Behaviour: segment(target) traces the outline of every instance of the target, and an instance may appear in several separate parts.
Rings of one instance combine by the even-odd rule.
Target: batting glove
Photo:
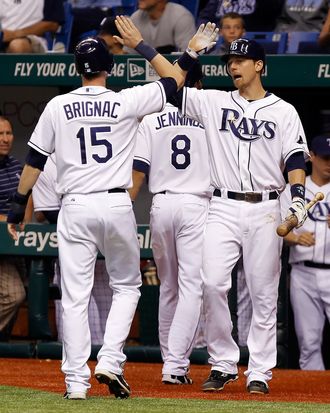
[[[214,23],[209,22],[206,24],[201,24],[194,36],[190,40],[188,45],[187,52],[190,56],[196,59],[201,55],[212,49],[215,46],[218,33],[219,30]]]
[[[303,198],[295,197],[292,199],[292,203],[289,208],[287,216],[288,217],[293,214],[295,215],[298,221],[298,225],[295,227],[297,228],[301,227],[305,221],[307,217],[307,211],[305,207],[305,202]]]
[[[24,218],[26,206],[31,192],[29,191],[28,195],[23,195],[18,192],[14,193],[11,200],[11,206],[7,216],[7,223],[18,224],[22,222]]]

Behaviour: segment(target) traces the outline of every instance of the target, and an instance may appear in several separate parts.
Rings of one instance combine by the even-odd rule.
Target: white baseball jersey
[[[312,200],[317,192],[323,192],[325,196],[324,200],[320,201],[308,211],[308,217],[303,226],[292,231],[298,234],[305,232],[314,233],[315,245],[309,246],[294,245],[290,247],[290,256],[289,260],[291,264],[290,285],[290,295],[294,318],[295,328],[300,352],[299,359],[300,368],[306,370],[325,370],[322,352],[322,337],[326,316],[330,321],[330,268],[318,268],[318,264],[323,265],[330,265],[330,231],[326,219],[330,212],[330,182],[320,187],[313,182],[309,175],[306,179],[306,202]],[[281,196],[281,205],[283,217],[285,217],[291,201],[290,190],[288,186]]]
[[[81,87],[69,93],[55,97],[47,105],[41,116],[28,144],[38,151],[47,156],[56,151],[57,173],[57,186],[56,190],[58,194],[75,193],[84,194],[103,191],[112,188],[128,188],[131,184],[131,174],[134,145],[138,123],[138,119],[149,113],[163,109],[166,99],[162,83],[154,82],[147,85],[130,88],[117,93],[102,87]]]
[[[51,211],[56,211],[60,209],[61,204],[60,197],[56,193],[55,189],[56,185],[56,171],[55,154],[52,154],[47,160],[45,165],[44,170],[39,176],[37,181],[32,190],[34,209],[36,211],[42,211],[46,210]]]
[[[199,122],[182,116],[176,107],[168,103],[162,112],[149,115],[144,118],[139,127],[137,141],[135,151],[134,162],[143,162],[148,170],[149,179],[148,183],[150,192],[154,194],[163,191],[167,190],[174,193],[185,193],[202,195],[206,195],[210,189],[210,173],[207,142],[206,143],[204,128]]]
[[[217,188],[223,188],[235,191],[261,191],[284,190],[285,184],[283,173],[286,160],[294,153],[302,150],[308,155],[307,145],[304,131],[298,115],[294,107],[274,94],[270,94],[265,98],[250,102],[241,96],[238,91],[229,92],[214,90],[198,90],[190,88],[184,88],[182,110],[184,114],[197,120],[204,125],[209,145],[211,172],[211,184]]]
[[[308,217],[303,226],[293,230],[297,234],[305,232],[309,232],[314,233],[315,239],[315,245],[311,247],[296,245],[290,248],[290,264],[305,261],[312,261],[317,263],[330,264],[330,231],[326,221],[327,217],[330,213],[330,183],[320,187],[313,182],[310,175],[306,179],[306,202],[312,200],[317,192],[322,192],[325,196],[324,200],[320,201],[308,211]],[[291,202],[290,188],[288,184],[286,189],[281,196],[281,204],[282,216],[284,220]]]

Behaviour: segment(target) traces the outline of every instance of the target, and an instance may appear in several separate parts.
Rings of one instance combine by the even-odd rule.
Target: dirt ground
[[[240,368],[240,376],[238,381],[228,384],[222,392],[214,393],[202,393],[201,384],[207,377],[209,373],[209,366],[203,365],[192,365],[190,375],[194,381],[193,385],[176,386],[161,384],[161,364],[151,363],[137,363],[127,362],[125,369],[125,377],[132,388],[132,397],[181,398],[190,398],[216,400],[260,400],[269,401],[330,403],[330,371],[307,371],[275,369],[273,373],[273,379],[270,383],[270,393],[266,395],[250,395],[246,390],[245,385],[244,368]],[[1,358],[0,363],[0,385],[12,385],[50,391],[57,393],[65,393],[64,377],[60,370],[60,360],[17,359]],[[89,396],[104,396],[108,395],[107,387],[99,384],[93,377],[91,381],[92,386],[89,392]],[[95,362],[90,362],[89,366],[93,372]]]

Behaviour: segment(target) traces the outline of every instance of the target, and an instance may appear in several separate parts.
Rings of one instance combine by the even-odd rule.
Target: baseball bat
[[[277,234],[282,237],[286,236],[293,228],[297,226],[298,222],[298,221],[297,217],[293,214],[289,216],[277,227]],[[324,194],[320,192],[318,192],[310,202],[305,205],[306,210],[308,210],[318,202],[324,199]]]

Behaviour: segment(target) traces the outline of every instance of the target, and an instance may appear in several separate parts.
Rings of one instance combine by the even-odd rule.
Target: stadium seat
[[[266,54],[281,54],[285,53],[286,48],[287,44],[287,33],[283,32],[282,33],[268,32],[246,32],[244,37],[259,42],[264,47]]]
[[[288,44],[287,48],[286,53],[290,54],[303,53],[320,53],[320,49],[317,42],[319,36],[319,32],[304,32],[299,31],[295,32],[288,32]]]
[[[180,4],[186,8],[192,13],[196,20],[198,14],[199,4],[199,0],[170,0],[170,2],[172,2]]]
[[[68,52],[69,48],[72,27],[73,21],[72,9],[71,4],[67,1],[63,2],[64,9],[65,21],[63,25],[59,27],[58,32],[54,33],[47,32],[45,35],[48,45],[48,52]]]

